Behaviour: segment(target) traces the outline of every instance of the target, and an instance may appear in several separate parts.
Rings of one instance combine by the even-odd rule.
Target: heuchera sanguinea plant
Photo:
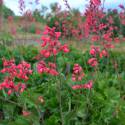
[[[73,90],[75,90],[79,89],[77,90],[82,89],[92,89],[93,85],[93,81],[92,80],[88,81],[88,82],[84,84],[80,84],[74,85],[72,87]]]
[[[62,45],[59,40],[60,35],[61,37],[61,32],[55,32],[55,28],[51,28],[47,26],[46,26],[45,30],[43,34],[45,35],[41,37],[42,42],[43,41],[41,45],[42,49],[40,53],[41,53],[41,55],[45,57],[46,58],[47,58],[53,55],[55,56],[61,51],[65,52],[63,53],[68,53],[69,51],[67,44]]]
[[[90,48],[90,52],[89,52],[92,57],[88,60],[88,64],[93,67],[97,66],[99,58],[108,57],[109,55],[108,53],[109,49],[114,48],[113,40],[115,43],[120,40],[118,39],[120,38],[113,38],[113,31],[117,29],[117,27],[112,24],[114,24],[113,19],[111,16],[107,17],[103,10],[104,8],[100,5],[102,5],[100,0],[90,0],[90,2],[86,10],[85,15],[86,19],[84,23],[84,36],[88,38],[89,36],[92,44]],[[107,23],[105,23],[101,20],[105,19],[109,22]]]
[[[114,27],[113,24],[114,23],[112,18],[110,15],[108,18],[106,16],[106,15],[103,10],[105,8],[101,7],[101,1],[99,0],[90,0],[89,4],[86,10],[85,15],[86,18],[84,24],[83,22],[84,28],[84,37],[88,38],[90,37],[91,42],[92,40],[92,46],[91,44],[89,53],[91,56],[87,63],[92,67],[97,67],[99,64],[99,59],[103,59],[101,58],[105,57],[107,58],[109,56],[108,51],[110,48],[114,48],[113,41],[116,43],[118,41],[119,43],[119,38],[113,38],[113,30],[118,28],[116,27]],[[84,85],[75,85],[77,86],[73,86],[73,89],[84,88]],[[106,17],[108,22],[107,24],[106,24],[101,21]],[[73,72],[73,77],[74,81],[76,79],[74,73]],[[123,9],[125,7],[121,6],[119,6]],[[90,86],[92,87],[92,83]],[[80,75],[79,76],[81,79]],[[95,44],[97,45],[94,45]]]
[[[85,74],[84,73],[82,67],[78,64],[74,64],[72,76],[72,80],[75,81],[81,81]]]
[[[74,64],[72,76],[72,81],[79,82],[77,81],[82,81],[82,79],[83,79],[85,75],[82,68],[79,64]],[[72,86],[73,91],[74,90],[81,89],[91,89],[93,86],[93,82],[91,79],[89,82],[82,84],[77,84]]]
[[[26,63],[28,62],[22,61],[20,64],[16,65],[14,59],[10,60],[3,59],[3,68],[0,72],[5,75],[4,80],[0,85],[0,90],[4,90],[6,91],[8,95],[10,95],[15,92],[17,93],[21,93],[25,90],[23,89],[26,89],[26,84],[21,82],[24,82],[22,81],[26,82],[28,80],[28,76],[32,74],[32,72],[30,64]],[[15,78],[17,78],[21,81],[17,83],[15,80]]]
[[[58,71],[55,69],[57,69],[55,61],[56,61],[56,57],[59,52],[68,53],[69,51],[68,45],[66,44],[61,44],[60,40],[59,42],[59,36],[60,38],[61,34],[60,32],[56,32],[55,29],[56,28],[51,28],[47,26],[46,26],[44,31],[43,34],[43,35],[40,40],[37,40],[40,41],[41,40],[42,41],[41,46],[40,55],[39,53],[39,58],[41,58],[43,59],[39,61],[37,65],[37,67],[38,73],[42,74],[43,73],[47,73],[55,76],[58,75]],[[53,59],[54,62],[48,62],[48,63],[43,60],[45,57],[45,59],[51,57],[52,55]]]
[[[59,40],[59,36],[60,38],[61,34],[60,32],[56,32],[55,29],[56,28],[51,28],[47,26],[46,26],[44,31],[43,34],[43,35],[39,41],[38,39],[39,43],[41,39],[42,41],[41,45],[42,49],[38,57],[41,59],[41,58],[43,59],[39,61],[37,65],[37,69],[38,73],[43,74],[41,73],[45,73],[50,74],[54,76],[59,75],[59,73],[57,69],[58,67],[56,65],[56,57],[59,52],[61,52],[68,53],[69,51],[68,45],[67,44],[63,44],[63,46]],[[72,80],[75,81],[81,81],[83,78],[85,74],[84,73],[82,67],[78,64],[74,64],[72,76]],[[89,82],[82,85],[75,85],[71,87],[74,89],[81,89],[79,88],[91,89],[93,84],[92,80],[89,81]],[[46,62],[45,59],[50,57],[52,56],[54,60],[54,62]],[[91,62],[93,67],[97,65],[97,61],[96,60],[92,60],[95,62]],[[93,48],[94,49],[98,47]]]
[[[49,61],[48,66],[47,68],[47,64],[43,61],[40,61],[39,63],[38,61],[37,68],[38,73],[43,74],[41,73],[45,73],[50,74],[54,76],[58,75],[58,72],[56,70],[56,64],[54,63],[50,63]]]

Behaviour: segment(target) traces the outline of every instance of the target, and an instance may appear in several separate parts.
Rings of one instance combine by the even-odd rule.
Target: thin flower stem
[[[61,74],[59,72],[59,81],[57,85],[57,93],[59,104],[59,108],[60,112],[61,120],[62,125],[64,125],[64,118],[62,108],[62,103],[61,90],[62,81],[61,78]]]

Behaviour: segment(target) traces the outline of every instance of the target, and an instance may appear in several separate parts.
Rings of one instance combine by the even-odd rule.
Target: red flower
[[[38,73],[43,74],[41,73],[46,73],[50,74],[54,76],[57,76],[59,74],[56,70],[56,64],[55,63],[51,63],[49,62],[47,67],[47,65],[44,61],[40,61],[37,65],[37,67]]]
[[[91,46],[90,55],[95,56],[100,52],[100,47],[96,46]]]
[[[13,91],[12,90],[11,88],[10,90],[8,90],[7,94],[10,95],[11,95]]]
[[[55,35],[57,39],[61,36],[61,32],[55,32]]]
[[[83,85],[75,85],[71,87],[73,88],[71,89],[75,90],[79,89],[83,89]]]
[[[97,66],[98,64],[97,59],[95,58],[91,58],[88,60],[88,64],[92,66],[93,67]]]
[[[28,75],[32,74],[32,70],[29,68],[31,68],[30,64],[26,63],[28,62],[22,61],[20,64],[16,65],[14,61],[15,60],[9,60],[3,59],[3,65],[4,67],[0,72],[4,74],[5,74],[6,72],[7,76],[5,76],[4,80],[0,85],[0,90],[5,89],[7,91],[8,95],[10,95],[14,92],[18,92],[21,93],[25,90],[26,86],[27,85],[20,83],[16,83],[15,85],[14,80],[16,78],[21,79],[26,81],[27,79],[28,81]]]
[[[43,74],[41,73],[48,72],[48,69],[46,67],[46,63],[44,61],[40,61],[37,65],[37,69],[38,73]]]
[[[81,89],[91,89],[93,87],[93,83],[91,79],[89,82],[85,84],[81,84],[72,86],[73,91],[74,90]]]
[[[45,30],[43,34],[45,34],[41,37],[42,43],[41,45],[42,49],[40,53],[43,57],[48,58],[53,55],[55,56],[61,51],[65,52],[63,53],[68,53],[69,51],[68,45],[67,44],[61,45],[61,44],[58,39],[59,39],[60,35],[61,37],[61,32],[55,32],[55,28],[51,28],[47,26],[46,25]]]
[[[91,39],[93,43],[94,42],[95,42],[99,40],[100,39],[98,35],[93,35]]]
[[[68,45],[64,44],[65,45],[61,46],[61,50],[65,53],[68,53],[69,51]]]
[[[41,56],[42,55],[46,58],[50,57],[51,54],[50,53],[48,50],[41,50],[40,54],[41,52]]]
[[[84,75],[82,67],[78,64],[74,64],[73,70],[72,79],[74,81],[81,81],[85,74]]]
[[[102,50],[100,53],[100,58],[105,57],[109,56],[108,55],[108,52],[106,50]]]
[[[54,56],[57,55],[58,52],[56,48],[53,48],[53,54]]]
[[[89,82],[83,85],[83,88],[87,89],[91,89],[93,87],[93,83],[91,79]]]

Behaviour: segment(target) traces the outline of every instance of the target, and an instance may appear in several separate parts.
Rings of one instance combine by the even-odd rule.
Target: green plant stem
[[[87,108],[86,110],[87,118],[90,112],[90,107],[91,99],[90,101],[91,90],[89,90],[86,97],[86,108]],[[83,121],[88,122],[86,118],[85,120],[83,116]]]
[[[62,82],[60,72],[59,75],[59,81],[57,85],[57,93],[59,104],[59,108],[60,112],[61,120],[62,125],[64,125],[64,118],[62,108],[62,101],[61,92],[61,88]]]

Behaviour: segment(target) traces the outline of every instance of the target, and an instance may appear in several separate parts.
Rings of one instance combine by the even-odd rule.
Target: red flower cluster
[[[0,84],[0,90],[5,89],[9,92],[7,92],[9,96],[12,92],[18,92],[22,93],[26,87],[26,85],[21,83],[19,83],[15,84],[14,81],[15,78],[19,78],[18,79],[27,81],[28,79],[28,75],[32,74],[32,70],[30,69],[31,67],[29,63],[28,65],[28,63],[24,61],[17,65],[16,65],[14,60],[9,60],[3,59],[3,65],[4,67],[0,72],[4,74],[8,74],[7,75],[4,80],[4,82]]]
[[[91,58],[88,60],[88,64],[92,66],[93,67],[97,66],[98,64],[97,59],[95,58]]]
[[[12,82],[14,81],[8,78],[5,78],[4,82],[0,84],[0,90],[7,89],[8,90],[7,94],[10,95],[14,92],[20,92],[21,93],[25,90],[26,86],[25,84],[19,83],[16,85],[14,84],[16,83]]]
[[[88,64],[92,66],[93,67],[97,66],[98,64],[97,58],[95,58],[99,56],[100,58],[105,57],[109,56],[108,55],[108,53],[106,49],[102,49],[101,51],[99,46],[96,46],[92,45],[89,53],[90,53],[90,55],[94,56],[88,60]]]
[[[100,47],[98,46],[93,46],[92,44],[90,51],[90,55],[95,56],[100,52]]]
[[[40,53],[41,53],[42,56],[46,58],[50,57],[52,55],[56,56],[60,51],[64,51],[62,52],[67,53],[69,52],[69,48],[68,48],[67,44],[61,45],[60,41],[58,40],[61,35],[61,33],[59,32],[55,32],[55,28],[51,28],[47,26],[46,27],[44,32],[44,36],[41,37],[42,42],[41,47],[43,48]]]
[[[69,48],[68,48],[67,44],[62,45],[59,40],[59,38],[61,35],[61,33],[60,32],[56,32],[55,29],[56,28],[51,28],[47,26],[46,25],[45,30],[43,33],[43,36],[41,37],[42,43],[41,45],[42,49],[40,52],[40,55],[38,55],[37,60],[38,58],[40,59],[41,57],[41,56],[45,58],[50,58],[48,57],[53,56],[54,62],[56,61],[56,57],[58,53],[62,51],[62,52],[67,53],[69,52]],[[57,76],[59,74],[56,69],[57,69],[56,64],[51,62],[46,63],[44,60],[43,60],[39,61],[37,65],[37,69],[38,73],[43,74],[41,73],[46,73],[50,74],[54,76]]]
[[[100,58],[104,57],[102,56],[107,57],[108,56],[108,52],[104,49],[100,50],[100,48],[101,47],[97,46],[92,45],[89,53],[91,53],[89,54],[95,57],[98,55],[100,55]]]
[[[93,83],[91,79],[89,82],[85,84],[81,84],[72,86],[73,91],[74,90],[81,89],[91,89],[93,87]]]
[[[100,37],[97,35],[93,35],[91,38],[92,43],[93,42],[97,42],[96,41],[100,40]]]
[[[85,74],[84,73],[82,67],[78,64],[74,64],[73,70],[72,79],[74,81],[81,81]]]
[[[79,64],[75,64],[73,68],[72,80],[75,81],[81,81],[85,74],[84,73],[82,68]],[[82,89],[91,89],[93,86],[93,82],[91,79],[88,83],[82,84],[73,85],[72,88],[73,90]]]
[[[56,64],[54,63],[50,63],[49,61],[48,66],[47,68],[47,64],[43,61],[40,61],[37,65],[37,69],[38,73],[43,74],[41,73],[46,73],[50,74],[54,76],[58,75],[58,72],[56,70]]]
[[[105,57],[109,56],[108,55],[108,52],[104,49],[100,52],[100,58]]]

